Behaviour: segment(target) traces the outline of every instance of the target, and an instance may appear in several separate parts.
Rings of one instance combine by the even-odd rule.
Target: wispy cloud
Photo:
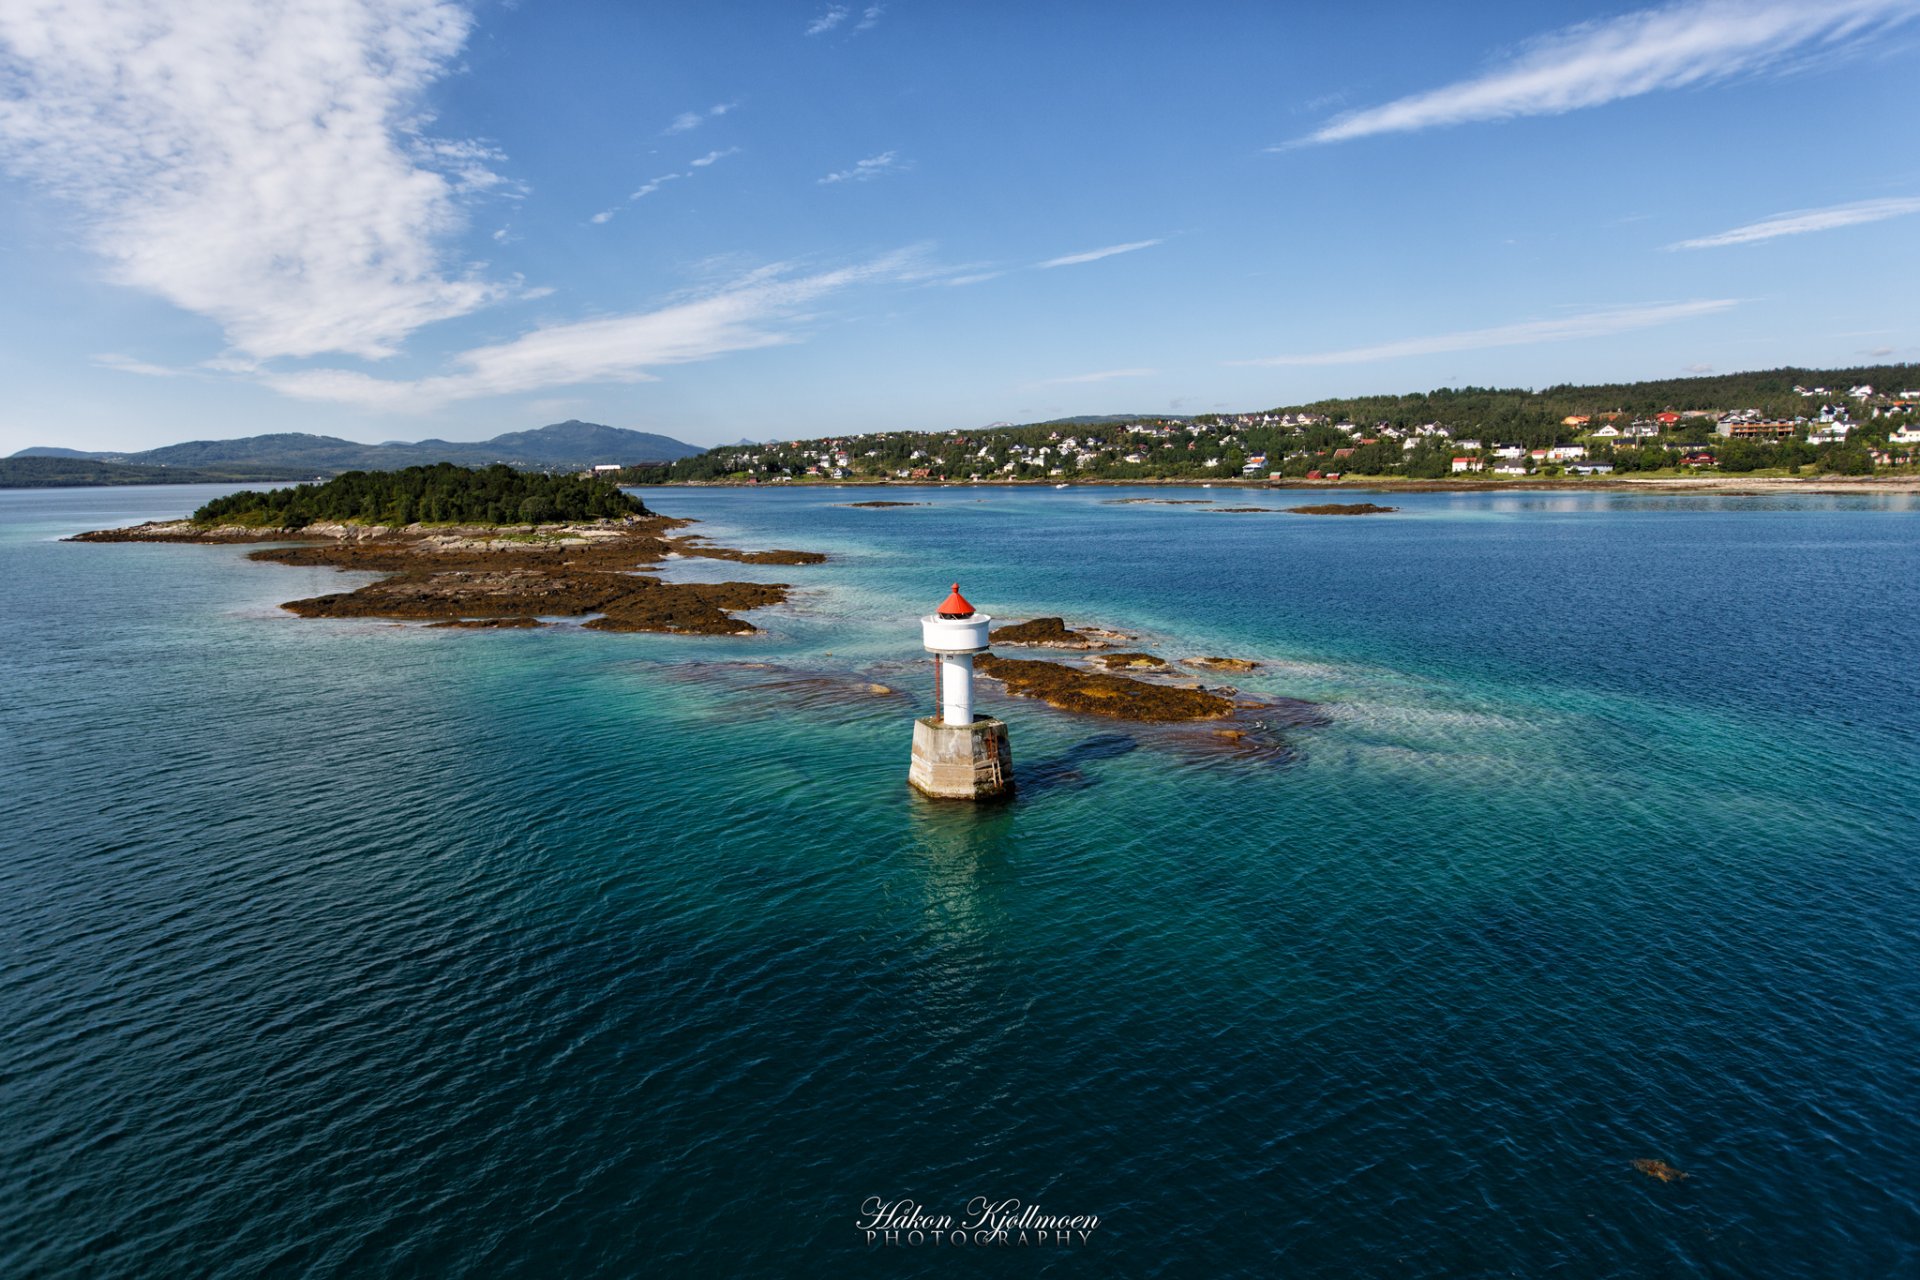
[[[658,380],[652,368],[709,360],[730,353],[798,342],[807,306],[854,285],[901,279],[913,270],[907,254],[896,254],[855,266],[797,276],[784,266],[763,267],[710,292],[648,311],[539,328],[511,341],[468,350],[453,359],[454,372],[414,379],[384,379],[347,369],[318,369],[260,376],[261,382],[286,395],[373,411],[418,412],[465,400],[590,383],[634,383]]]
[[[103,353],[92,356],[92,362],[97,366],[127,373],[150,377],[168,378],[180,376],[182,370],[154,364],[116,353]]]
[[[859,161],[850,168],[827,174],[816,181],[820,184],[832,184],[850,181],[869,181],[885,173],[905,167],[897,158],[898,152],[890,150]]]
[[[451,266],[444,246],[464,222],[463,199],[510,184],[493,169],[499,154],[480,142],[427,139],[416,122],[422,93],[456,60],[473,20],[465,8],[438,0],[315,0],[300,4],[213,0],[185,5],[156,0],[73,0],[60,4],[0,4],[0,161],[73,205],[93,248],[109,262],[116,279],[218,323],[235,350],[255,359],[340,352],[384,358],[418,327],[483,308],[512,289]]]
[[[1083,384],[1100,382],[1117,379],[1156,376],[1160,371],[1152,368],[1131,368],[1054,378],[1045,380],[1039,385]]]
[[[1002,269],[970,272],[946,277],[935,281],[940,285],[952,287],[964,286],[986,282],[1000,277],[1006,274]]]
[[[1657,91],[1712,83],[1781,66],[1810,52],[1828,52],[1920,15],[1920,0],[1695,0],[1584,23],[1530,42],[1485,74],[1379,106],[1342,114],[1293,145],[1339,142],[1379,134],[1414,131],[1469,122],[1558,114]]]
[[[873,28],[879,21],[885,11],[885,4],[870,4],[863,9],[861,18],[853,30],[864,31]]]
[[[1599,337],[1725,312],[1739,304],[1735,298],[1605,308],[1567,316],[1404,340],[1380,345],[1329,352],[1288,355],[1224,362],[1235,366],[1307,366],[1367,363],[1414,356]]]
[[[723,149],[713,150],[702,156],[691,161],[691,168],[701,168],[711,166],[719,160],[740,152],[741,148],[736,146]]]
[[[682,179],[688,175],[677,172],[672,172],[651,179],[629,195],[629,200],[638,200],[657,192],[667,183]]]
[[[738,106],[738,102],[729,102],[714,105],[703,112],[695,111],[685,111],[675,117],[662,132],[668,134],[674,134],[690,131],[699,127],[708,120],[726,115]]]
[[[814,18],[805,31],[806,36],[817,36],[831,31],[843,24],[852,12],[848,6],[836,4],[831,6]]]
[[[609,208],[598,212],[591,216],[590,220],[593,224],[602,225],[612,220],[616,215],[617,210]]]
[[[1749,243],[1879,221],[1920,212],[1920,197],[1899,197],[1860,201],[1817,209],[1778,214],[1767,219],[1702,238],[1685,240],[1666,247],[1673,250],[1712,248]]]
[[[1090,262],[1155,246],[1164,243],[1164,237],[1104,247],[1089,251],[1057,257],[1035,264],[1037,269],[1048,269]]]

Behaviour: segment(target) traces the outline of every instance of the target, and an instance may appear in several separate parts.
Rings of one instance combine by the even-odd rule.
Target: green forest
[[[644,505],[610,479],[518,471],[501,464],[475,470],[444,463],[377,472],[355,470],[328,481],[263,491],[245,490],[206,503],[192,515],[196,523],[294,529],[316,522],[351,522],[397,526],[416,523],[510,525],[574,522],[649,514]]]

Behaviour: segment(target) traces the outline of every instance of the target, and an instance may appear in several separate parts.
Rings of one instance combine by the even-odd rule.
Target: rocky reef
[[[1036,660],[1003,658],[989,653],[976,657],[975,668],[984,676],[1002,682],[1010,694],[1038,698],[1057,708],[1113,718],[1149,722],[1184,721],[1225,718],[1233,714],[1236,706],[1232,698],[1200,688],[1160,684],[1058,663]]]
[[[355,590],[292,601],[281,607],[308,618],[388,618],[475,627],[533,627],[541,617],[592,617],[585,625],[596,630],[728,635],[752,634],[757,629],[736,614],[785,601],[787,585],[739,582],[671,583],[643,574],[673,553],[756,564],[817,564],[826,557],[805,551],[742,551],[708,545],[696,535],[668,536],[687,522],[652,515],[557,526],[391,527],[313,524],[293,531],[167,522],[79,535],[75,541],[111,542],[278,543],[251,553],[250,559],[388,575]]]
[[[1364,503],[1331,503],[1285,508],[1286,512],[1294,514],[1347,516],[1392,513],[1399,508]]]

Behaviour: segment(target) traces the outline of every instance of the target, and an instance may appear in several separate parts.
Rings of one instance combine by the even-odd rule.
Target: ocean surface
[[[788,581],[797,589],[746,638],[435,630],[369,621],[298,621],[275,606],[358,579],[245,560],[243,548],[62,543],[80,530],[184,513],[222,488],[0,492],[0,1269],[8,1277],[985,1275],[1891,1277],[1920,1271],[1920,499],[1395,494],[1392,516],[1323,519],[1111,500],[1217,496],[1219,505],[1288,505],[1299,496],[1143,489],[888,491],[926,506],[855,510],[869,490],[643,492],[725,546],[821,549],[819,567],[673,561],[670,577]],[[1156,654],[1258,659],[1238,688],[1317,704],[1258,748],[1074,716],[982,686],[981,709],[1009,721],[1020,795],[1003,808],[929,803],[905,786],[911,720],[933,701],[916,625],[955,581],[984,612],[1118,627]],[[975,1197],[1099,1219],[1085,1241],[867,1243],[858,1222],[870,1197],[962,1220]],[[1633,1162],[1660,1159],[1688,1176],[1661,1182]]]

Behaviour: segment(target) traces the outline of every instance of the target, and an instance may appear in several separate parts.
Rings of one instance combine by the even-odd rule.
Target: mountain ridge
[[[296,432],[272,433],[225,440],[196,440],[139,451],[87,451],[37,445],[13,453],[6,461],[47,458],[159,469],[270,468],[292,475],[336,473],[353,470],[387,470],[444,462],[481,467],[498,462],[528,470],[570,469],[602,464],[631,465],[668,462],[705,452],[702,448],[670,437],[573,419],[528,430],[505,433],[484,441],[460,442],[435,439],[365,444],[335,437]]]

